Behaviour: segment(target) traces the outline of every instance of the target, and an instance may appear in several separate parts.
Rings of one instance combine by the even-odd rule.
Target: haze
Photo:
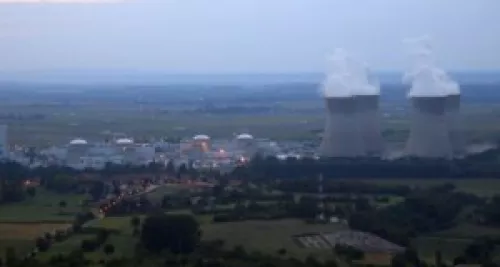
[[[358,0],[218,0],[206,1],[132,0],[115,3],[102,3],[70,4],[66,3],[8,4],[4,2],[23,2],[27,1],[0,0],[0,72],[9,73],[22,71],[75,70],[135,70],[168,73],[251,73],[322,72],[326,69],[326,57],[336,47],[346,48],[350,53],[363,60],[374,70],[401,70],[409,64],[402,43],[403,38],[424,35],[432,36],[435,55],[439,65],[448,70],[500,70],[500,19],[498,15],[500,0],[459,1],[453,0],[362,1]]]

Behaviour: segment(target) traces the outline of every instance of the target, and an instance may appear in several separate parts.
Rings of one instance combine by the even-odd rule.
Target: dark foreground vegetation
[[[145,195],[120,201],[113,206],[99,207],[106,210],[105,216],[130,217],[131,235],[128,241],[134,249],[129,255],[122,255],[112,238],[123,234],[110,228],[85,225],[96,218],[96,214],[88,209],[77,213],[70,228],[56,233],[48,233],[32,241],[37,250],[25,258],[9,247],[0,259],[1,266],[231,266],[343,266],[347,265],[366,266],[361,260],[367,252],[353,246],[336,245],[331,250],[331,255],[335,255],[335,261],[320,261],[313,257],[298,258],[287,252],[287,248],[267,253],[248,251],[243,246],[227,247],[224,240],[206,240],[199,218],[209,215],[210,225],[254,220],[267,221],[288,219],[301,220],[311,224],[328,224],[331,217],[346,224],[349,229],[373,234],[406,248],[405,252],[393,253],[390,266],[449,266],[462,263],[498,266],[495,257],[500,247],[500,235],[475,236],[459,254],[450,259],[444,259],[442,248],[436,245],[433,261],[422,258],[413,242],[416,238],[438,234],[464,224],[495,229],[500,228],[500,196],[482,196],[463,192],[452,182],[430,187],[400,184],[379,184],[370,182],[382,178],[400,179],[417,178],[422,180],[448,178],[461,179],[500,178],[500,166],[497,161],[500,151],[492,150],[485,153],[454,161],[411,159],[388,161],[373,159],[290,159],[280,161],[273,157],[257,157],[246,166],[237,167],[232,173],[222,174],[214,171],[200,172],[186,166],[178,169],[156,165],[140,168],[112,166],[102,171],[88,170],[81,172],[66,168],[53,167],[32,169],[10,162],[0,163],[0,206],[23,201],[35,195],[39,188],[60,194],[89,194],[89,204],[97,203],[107,195],[121,196],[120,183],[133,183],[134,181],[118,181],[116,177],[124,177],[132,173],[158,183],[165,177],[177,181],[186,179],[214,182],[213,187],[181,193],[165,193],[153,199]],[[69,253],[52,252],[58,244],[76,236],[85,236]],[[323,195],[317,195],[319,175],[323,175]],[[90,257],[97,251],[105,252],[106,258]],[[39,187],[33,187],[26,184],[28,180],[38,181]],[[62,199],[59,205],[62,212],[66,205]],[[189,211],[189,214],[171,214],[177,211]]]

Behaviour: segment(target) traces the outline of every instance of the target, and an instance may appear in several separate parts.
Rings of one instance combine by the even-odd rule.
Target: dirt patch
[[[16,223],[0,223],[0,236],[2,239],[19,240],[33,240],[43,234],[47,232],[52,232],[57,229],[65,229],[71,226],[70,224],[40,223],[26,223],[22,224]]]

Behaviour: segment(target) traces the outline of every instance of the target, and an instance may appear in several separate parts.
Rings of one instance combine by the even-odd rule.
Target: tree
[[[44,252],[48,250],[49,249],[51,244],[50,241],[45,238],[40,237],[36,239],[36,246],[40,252]]]
[[[104,253],[108,256],[112,255],[115,251],[115,249],[114,245],[110,244],[106,244],[104,247]]]
[[[174,162],[171,158],[171,160],[169,160],[167,164],[166,169],[167,174],[171,175],[175,175],[175,167]]]
[[[139,217],[137,216],[133,216],[135,217],[132,217],[130,222],[133,228],[136,228],[140,226],[141,221]]]
[[[394,255],[391,261],[391,267],[406,267],[406,262],[405,255],[401,253]]]
[[[17,262],[17,258],[15,249],[12,247],[7,247],[5,253],[6,260],[5,262],[6,266],[15,266],[15,265]]]
[[[443,265],[443,259],[441,250],[436,250],[435,253],[435,266],[438,267],[442,267]]]
[[[182,175],[186,174],[187,172],[188,174],[188,168],[186,164],[184,163],[179,166],[177,174],[177,178],[182,178]]]
[[[182,214],[175,215],[157,214],[146,218],[142,226],[141,237],[140,236],[142,243],[147,250],[157,253],[164,249],[169,250],[174,253],[188,253],[193,251],[200,240],[199,230],[199,224],[193,216]]]
[[[277,251],[277,252],[280,256],[284,256],[287,252],[288,251],[284,248],[282,248]]]
[[[29,187],[26,189],[26,193],[32,198],[34,198],[34,197],[36,194],[36,189],[33,187]]]
[[[64,208],[66,208],[67,204],[67,202],[63,200],[59,202],[60,212],[61,213],[63,213]]]

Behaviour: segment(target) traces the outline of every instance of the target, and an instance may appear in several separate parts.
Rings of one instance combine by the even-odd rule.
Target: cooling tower
[[[410,134],[406,147],[408,155],[413,156],[427,158],[450,158],[452,155],[452,148],[449,135],[448,126],[446,122],[446,105],[447,98],[438,96],[434,97],[419,97],[415,96],[410,98],[412,106]]]
[[[460,94],[453,94],[447,96],[445,106],[446,117],[446,121],[449,132],[449,136],[452,148],[453,156],[462,156],[465,152],[465,141],[463,135],[462,129],[459,121],[460,105],[461,98]]]
[[[365,155],[372,156],[381,156],[383,149],[383,140],[381,134],[380,128],[379,99],[379,95],[357,95],[355,97],[357,109],[357,119],[362,140]]]
[[[327,157],[355,157],[364,155],[363,143],[356,117],[356,101],[354,97],[329,97],[325,99],[327,112],[324,134],[319,150],[320,155]]]

